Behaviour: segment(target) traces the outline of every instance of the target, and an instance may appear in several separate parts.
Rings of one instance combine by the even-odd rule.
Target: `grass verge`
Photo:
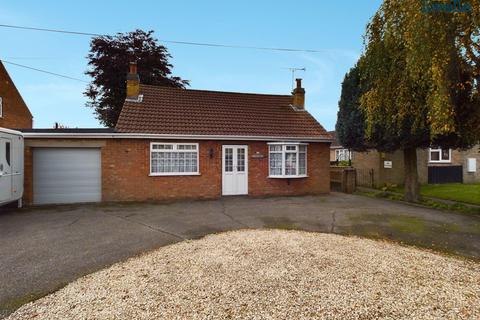
[[[449,184],[428,184],[422,185],[420,191],[422,196],[427,197],[436,198],[454,201],[467,203],[476,205],[480,205],[480,184],[469,184],[451,183]],[[403,187],[397,187],[391,190],[400,193],[404,193]]]
[[[480,215],[480,208],[471,207],[460,203],[456,203],[452,204],[440,202],[429,199],[421,199],[417,204],[441,210],[450,211],[463,214],[472,215]],[[395,201],[400,201],[405,202],[403,199],[403,195],[386,191],[356,191],[355,194],[372,197],[379,198],[387,199]]]

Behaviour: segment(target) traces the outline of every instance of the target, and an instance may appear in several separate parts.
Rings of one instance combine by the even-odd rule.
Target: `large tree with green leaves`
[[[153,35],[153,31],[136,30],[128,33],[119,33],[114,36],[101,36],[93,38],[90,45],[90,52],[87,57],[90,69],[85,73],[93,79],[84,93],[89,99],[87,106],[93,108],[100,122],[108,127],[114,127],[120,114],[126,95],[126,79],[129,63],[133,61],[137,62],[139,75],[142,84],[185,88],[190,83],[178,77],[172,76],[172,66],[169,62],[171,56],[165,47],[159,44],[157,39]]]
[[[416,201],[419,197],[416,150],[434,145],[456,148],[467,148],[477,142],[480,129],[479,67],[480,57],[479,26],[480,20],[479,0],[470,0],[471,12],[442,12],[438,11],[422,12],[422,2],[418,0],[385,0],[367,27],[365,38],[365,50],[359,62],[362,81],[368,85],[360,100],[361,108],[365,117],[366,130],[364,135],[370,144],[381,151],[403,150],[405,162],[405,198],[409,201]]]
[[[362,93],[361,77],[359,67],[355,66],[346,74],[342,86],[342,91],[339,103],[339,110],[337,115],[336,132],[337,137],[343,147],[357,151],[366,151],[365,130],[365,124],[363,112],[360,108],[360,100]]]

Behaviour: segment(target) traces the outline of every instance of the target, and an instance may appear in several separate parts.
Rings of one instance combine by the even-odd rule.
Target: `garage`
[[[33,200],[34,204],[55,204],[68,203],[97,202],[101,201],[101,152],[100,148],[33,148]]]

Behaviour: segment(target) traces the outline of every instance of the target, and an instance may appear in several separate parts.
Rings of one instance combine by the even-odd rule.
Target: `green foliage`
[[[365,51],[359,62],[362,80],[369,84],[359,101],[366,120],[366,139],[379,150],[390,151],[407,148],[427,147],[433,144],[445,147],[464,148],[471,146],[478,141],[480,128],[479,65],[480,60],[479,45],[479,0],[471,1],[472,12],[462,13],[445,13],[439,12],[425,13],[421,12],[421,0],[386,0],[368,25],[365,40]]]
[[[341,167],[349,167],[350,165],[350,161],[346,160],[341,160],[343,161],[338,161],[338,164],[337,165]]]
[[[336,134],[339,141],[342,146],[356,151],[366,151],[366,146],[364,138],[365,130],[365,123],[360,104],[361,93],[360,71],[356,65],[346,74],[342,86],[342,91],[339,103],[339,109],[337,117],[336,130]]]
[[[126,78],[129,63],[133,61],[137,62],[140,79],[142,84],[185,88],[189,82],[171,75],[172,66],[168,61],[171,57],[166,48],[158,43],[157,39],[153,38],[153,31],[136,30],[128,33],[119,33],[114,36],[102,36],[91,39],[90,52],[87,57],[90,69],[85,73],[93,78],[83,95],[89,98],[87,106],[93,108],[100,122],[107,127],[114,127],[120,114],[126,95]]]
[[[387,183],[380,189],[383,191],[395,191],[398,187],[398,185],[397,184],[393,184]]]

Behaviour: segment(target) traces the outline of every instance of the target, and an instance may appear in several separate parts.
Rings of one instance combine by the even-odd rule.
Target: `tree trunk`
[[[417,157],[416,148],[407,148],[403,150],[404,154],[405,178],[404,182],[405,186],[405,190],[404,197],[406,201],[413,202],[417,202],[419,199],[419,192],[420,190],[418,181],[417,162]]]

